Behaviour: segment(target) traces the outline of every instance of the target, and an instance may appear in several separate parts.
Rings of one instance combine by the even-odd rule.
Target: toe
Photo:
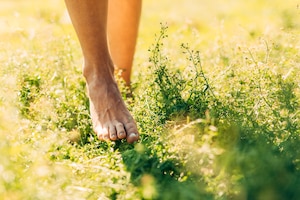
[[[111,140],[117,140],[118,136],[117,138],[117,132],[115,126],[110,126],[109,129],[109,135]]]
[[[97,127],[96,126],[95,131],[96,133],[98,138],[100,139],[98,140],[109,140],[108,128],[107,130],[107,128]]]
[[[129,133],[127,137],[127,141],[128,143],[132,143],[136,141],[138,141],[139,137],[140,136],[136,133]]]
[[[127,138],[126,138],[128,143],[132,143],[138,140],[139,138],[139,136],[136,125],[134,124],[136,123],[128,123],[124,125],[126,126],[125,127],[127,134]]]
[[[119,139],[122,139],[126,138],[126,132],[123,124],[121,123],[117,123],[115,127],[116,127],[117,135]]]

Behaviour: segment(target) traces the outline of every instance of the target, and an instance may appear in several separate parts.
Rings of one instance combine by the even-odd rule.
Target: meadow
[[[1,0],[0,5],[0,149],[0,200],[39,199],[44,200],[61,199],[65,200],[98,199],[120,199],[239,200],[300,200],[300,111],[300,78],[300,1],[290,0],[226,0],[168,0],[160,1],[144,0],[143,10],[132,78],[132,96],[127,95],[129,90],[116,74],[122,94],[138,125],[142,137],[136,144],[128,144],[124,141],[103,143],[97,139],[92,131],[85,82],[81,74],[82,56],[78,41],[67,15],[64,2],[59,0]]]

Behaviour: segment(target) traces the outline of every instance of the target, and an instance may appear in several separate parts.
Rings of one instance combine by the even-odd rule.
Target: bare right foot
[[[129,112],[122,98],[116,82],[113,76],[113,70],[110,72],[95,72],[91,73],[91,70],[85,70],[85,76],[87,84],[90,103],[90,112],[94,130],[100,140],[109,141],[107,140],[112,140],[112,141],[126,138],[128,143],[133,143],[139,139],[139,135],[136,124],[133,118]]]

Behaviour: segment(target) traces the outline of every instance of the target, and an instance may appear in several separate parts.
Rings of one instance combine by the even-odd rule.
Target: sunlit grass
[[[299,195],[299,125],[300,84],[298,77],[300,70],[299,44],[300,12],[296,1],[265,0],[243,1],[234,0],[226,1],[176,1],[166,0],[160,2],[145,0],[133,75],[134,99],[126,98],[126,87],[119,80],[127,104],[137,120],[141,134],[141,141],[135,145],[129,145],[124,142],[103,143],[97,140],[91,130],[85,86],[81,73],[82,56],[76,36],[67,17],[63,1],[1,1],[0,12],[0,83],[0,199],[240,199],[297,199]]]

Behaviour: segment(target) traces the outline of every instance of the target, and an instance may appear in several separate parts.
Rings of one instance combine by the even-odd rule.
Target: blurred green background
[[[107,143],[98,141],[91,130],[85,84],[81,74],[82,57],[78,41],[67,14],[64,2],[60,0],[0,0],[0,199],[179,199],[296,200],[300,197],[299,150],[300,118],[299,114],[300,84],[298,76],[300,72],[300,15],[299,2],[292,0],[166,0],[162,1],[144,0],[140,29],[132,77],[132,83],[134,99],[126,97],[127,88],[119,80],[122,93],[129,108],[137,121],[141,135],[141,141],[133,146],[122,141]]]

